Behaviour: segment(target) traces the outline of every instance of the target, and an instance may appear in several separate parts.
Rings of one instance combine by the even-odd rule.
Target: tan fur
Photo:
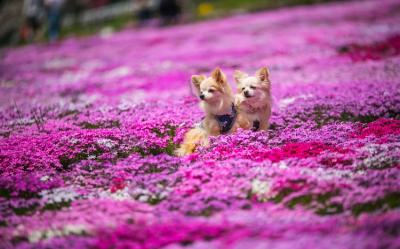
[[[218,123],[215,119],[215,115],[231,114],[231,106],[234,101],[234,97],[232,93],[232,89],[228,83],[225,75],[220,68],[217,68],[212,72],[210,77],[206,77],[202,75],[192,75],[192,83],[195,88],[196,94],[198,96],[203,95],[204,99],[200,103],[200,107],[205,113],[205,117],[202,122],[202,127],[193,128],[186,133],[183,142],[180,147],[176,152],[179,157],[193,153],[197,145],[208,146],[208,138],[210,135],[214,136],[220,134],[220,128]],[[231,131],[231,132],[237,129],[238,125],[235,124]]]
[[[198,145],[203,146],[207,146],[208,144],[208,136],[207,132],[203,129],[199,128],[194,128],[190,130],[185,134],[183,143],[180,146],[174,153],[178,156],[184,156],[193,153],[196,148]]]
[[[272,103],[271,96],[271,84],[269,78],[269,72],[267,68],[263,67],[256,72],[255,76],[250,76],[247,74],[240,71],[235,71],[234,76],[237,86],[238,92],[235,97],[235,105],[237,106],[238,112],[237,122],[240,127],[244,129],[251,129],[255,120],[260,121],[260,130],[267,130],[269,127],[269,121],[271,114]],[[244,96],[246,91],[249,96],[248,97]]]

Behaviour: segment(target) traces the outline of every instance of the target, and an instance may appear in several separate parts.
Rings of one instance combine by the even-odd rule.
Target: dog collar
[[[231,113],[229,114],[219,115],[215,115],[215,119],[216,119],[220,127],[220,133],[223,134],[224,134],[230,131],[233,126],[234,123],[237,115],[237,111],[233,103],[232,102],[232,106]]]

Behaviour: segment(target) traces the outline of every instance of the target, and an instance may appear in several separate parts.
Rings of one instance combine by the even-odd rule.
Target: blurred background
[[[160,25],[162,26],[173,25],[223,16],[276,8],[293,5],[310,4],[333,1],[334,0],[212,0],[206,1],[200,0],[75,0],[0,0],[0,46],[12,46],[36,42],[56,41],[69,36],[83,36],[101,32],[108,33],[127,28],[142,28],[148,26]]]

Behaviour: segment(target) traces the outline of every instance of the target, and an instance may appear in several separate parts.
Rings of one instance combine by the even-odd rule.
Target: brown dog
[[[201,123],[194,128],[188,131],[185,135],[184,140],[180,147],[175,153],[180,156],[191,154],[195,149],[198,144],[205,146],[208,145],[208,137],[211,135],[215,136],[216,135],[229,133],[237,129],[236,117],[237,115],[234,103],[234,97],[230,86],[225,75],[220,68],[217,68],[212,72],[210,77],[206,77],[202,75],[193,75],[191,80],[196,92],[196,94],[200,99],[200,107],[205,112],[205,116]]]

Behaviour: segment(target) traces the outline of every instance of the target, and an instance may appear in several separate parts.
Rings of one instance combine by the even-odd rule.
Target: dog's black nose
[[[204,94],[200,94],[200,96],[199,96],[201,100],[204,100],[205,96]]]
[[[252,96],[250,94],[247,90],[245,91],[244,92],[244,96],[248,98]]]

